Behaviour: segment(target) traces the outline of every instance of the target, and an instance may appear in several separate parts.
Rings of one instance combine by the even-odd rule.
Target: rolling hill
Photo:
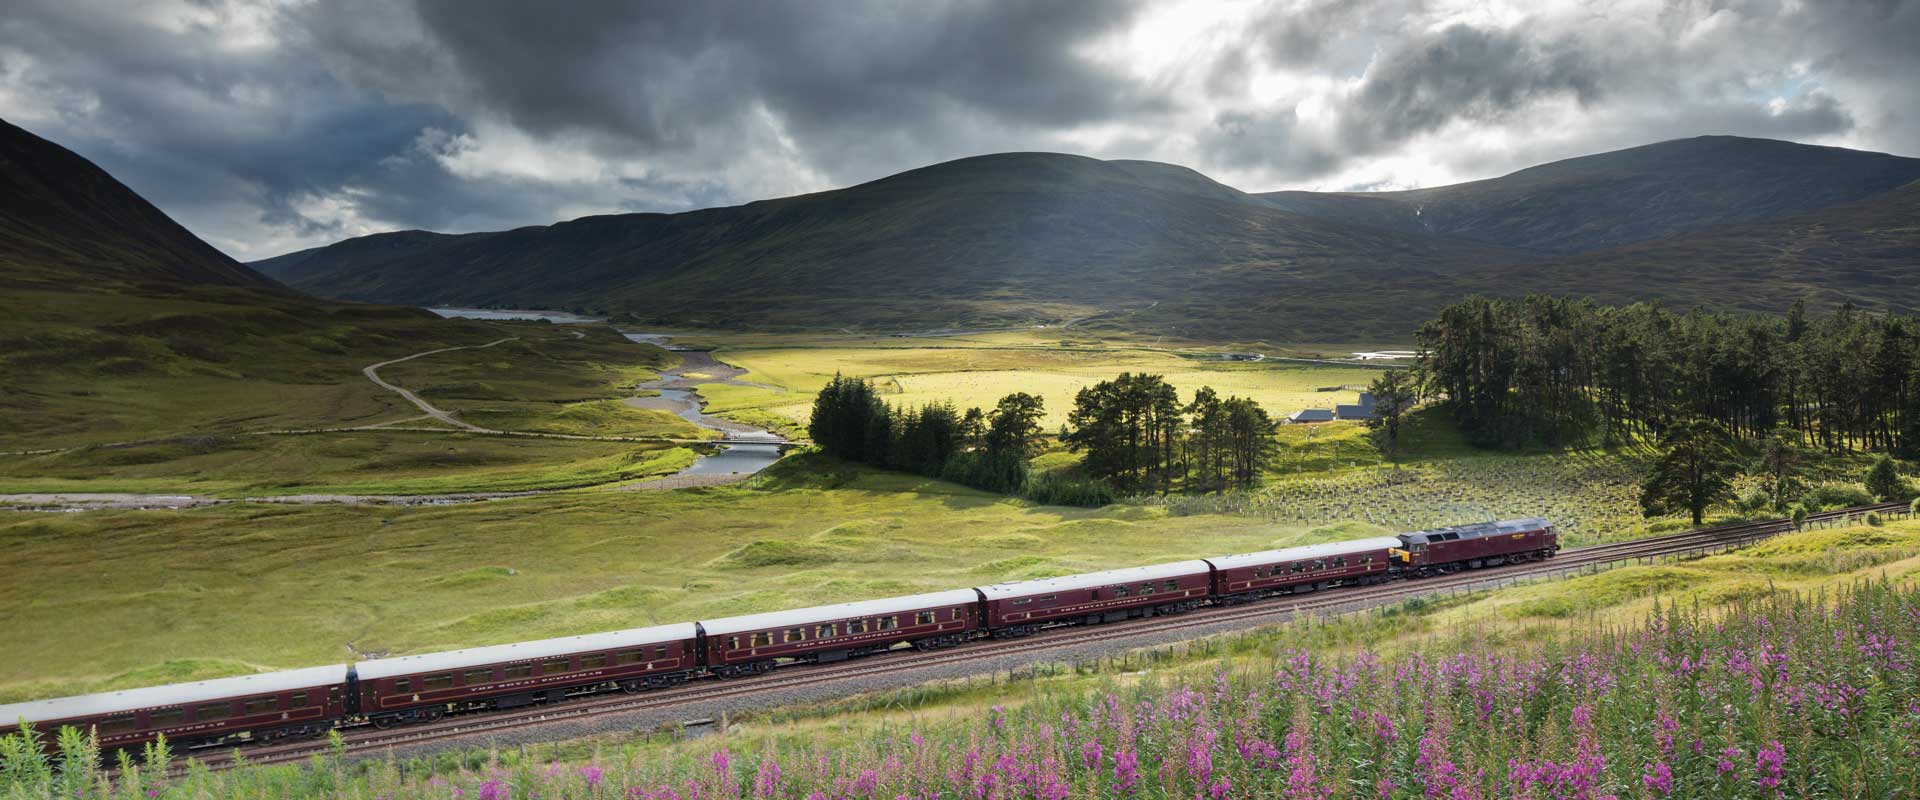
[[[877,326],[902,328],[1021,323],[1163,304],[1174,324],[1215,334],[1251,326],[1303,335],[1327,335],[1338,322],[1313,312],[1315,286],[1328,274],[1348,280],[1397,280],[1416,275],[1443,277],[1470,266],[1514,260],[1504,248],[1294,215],[1179,166],[1018,152],[943,163],[842,190],[686,213],[603,216],[504,232],[450,236],[409,232],[366,237],[255,264],[299,288],[334,297],[371,301],[611,309],[641,320],[717,325]],[[1266,303],[1300,301],[1297,316],[1274,321],[1271,310],[1246,311],[1238,302],[1251,296]]]
[[[687,213],[611,215],[501,232],[450,235],[411,231],[365,237],[258,262],[253,266],[295,287],[325,296],[374,302],[575,308],[611,312],[631,322],[692,325],[907,330],[1021,324],[1098,316],[1097,324],[1214,339],[1320,341],[1403,336],[1430,311],[1468,291],[1629,291],[1674,301],[1743,305],[1749,287],[1705,285],[1711,275],[1736,273],[1706,263],[1681,292],[1682,281],[1626,286],[1639,245],[1672,239],[1675,253],[1726,252],[1732,240],[1775,241],[1773,223],[1832,208],[1828,226],[1840,225],[1920,175],[1920,159],[1735,137],[1699,137],[1557,162],[1484,181],[1408,192],[1247,194],[1176,165],[1041,153],[989,155],[942,163],[844,189]],[[1776,266],[1784,295],[1815,281],[1843,294],[1864,288],[1847,269],[1802,274],[1794,262]],[[1883,227],[1876,253],[1895,260],[1912,251],[1912,234]],[[1694,236],[1716,237],[1717,245],[1677,243]]]
[[[1367,193],[1274,192],[1259,196],[1274,205],[1300,213],[1552,253],[1586,252],[1684,233],[1718,225],[1775,219],[1870,198],[1920,178],[1920,159],[1771,140],[1726,136],[1701,136],[1554,162],[1491,179],[1411,191]]]
[[[0,304],[9,312],[0,317],[0,451],[121,440],[306,421],[340,408],[345,397],[371,395],[357,367],[381,354],[411,352],[425,342],[477,343],[493,333],[482,326],[444,321],[422,310],[321,300],[297,292],[222,254],[85,158],[0,120]]]

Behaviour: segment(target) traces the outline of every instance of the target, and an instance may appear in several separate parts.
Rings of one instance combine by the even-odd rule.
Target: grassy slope
[[[57,371],[39,372],[37,394],[56,398],[77,429],[57,436],[43,429],[13,441],[23,447],[174,437],[141,445],[78,449],[49,454],[0,457],[0,492],[185,492],[224,495],[331,493],[407,494],[565,487],[662,475],[690,464],[692,452],[668,444],[567,441],[402,431],[363,431],[293,436],[248,436],[244,432],[397,422],[404,426],[446,427],[430,420],[413,420],[419,409],[364,379],[360,366],[437,343],[397,337],[382,348],[345,347],[305,359],[298,385],[200,375],[140,375],[121,380]],[[703,438],[707,433],[668,413],[630,408],[619,400],[676,358],[657,347],[635,344],[607,328],[529,323],[490,323],[453,326],[474,343],[518,337],[490,348],[438,354],[382,368],[382,376],[483,427],[569,434]],[[409,322],[395,334],[433,322]]]
[[[1920,309],[1920,295],[1912,292],[1912,271],[1920,259],[1920,180],[1868,200],[1764,223],[1733,224],[1517,269],[1492,269],[1477,278],[1490,294],[1507,285],[1537,286],[1579,285],[1601,302],[1618,303],[1657,298],[1682,307],[1697,304],[1773,313],[1803,298],[1815,303],[1851,302],[1866,308],[1887,308],[1911,314]],[[1740,286],[1742,291],[1729,295],[1729,286]]]

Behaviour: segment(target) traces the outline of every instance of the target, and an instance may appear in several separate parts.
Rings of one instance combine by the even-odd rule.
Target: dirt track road
[[[399,394],[428,415],[440,421],[470,432],[497,434],[503,432],[473,425],[455,418],[452,413],[437,408],[406,388],[384,381],[377,373],[380,368],[426,356],[460,350],[489,348],[510,341],[516,340],[521,337],[508,337],[481,345],[444,348],[418,353],[395,359],[366,366],[361,371],[372,382],[381,387]]]

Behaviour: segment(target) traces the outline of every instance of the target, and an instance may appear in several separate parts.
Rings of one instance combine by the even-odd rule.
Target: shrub
[[[1800,503],[1811,511],[1828,510],[1876,503],[1876,497],[1856,484],[1825,483],[1810,488]]]
[[[1111,486],[1101,480],[1072,478],[1053,473],[1045,473],[1029,479],[1023,492],[1025,498],[1036,503],[1097,508],[1116,502],[1119,497]]]

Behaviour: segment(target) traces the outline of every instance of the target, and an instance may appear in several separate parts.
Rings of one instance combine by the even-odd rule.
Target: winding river
[[[706,351],[679,348],[669,344],[669,336],[647,333],[626,333],[627,338],[637,342],[660,346],[676,353],[683,360],[678,367],[661,371],[658,378],[638,384],[635,389],[658,392],[656,396],[630,398],[625,402],[632,407],[673,413],[701,428],[724,433],[732,442],[722,445],[719,452],[697,458],[680,476],[747,476],[763,469],[779,459],[782,447],[780,436],[761,428],[705,414],[703,401],[696,388],[700,384],[730,384],[780,390],[776,387],[739,380],[746,371],[716,360]]]

